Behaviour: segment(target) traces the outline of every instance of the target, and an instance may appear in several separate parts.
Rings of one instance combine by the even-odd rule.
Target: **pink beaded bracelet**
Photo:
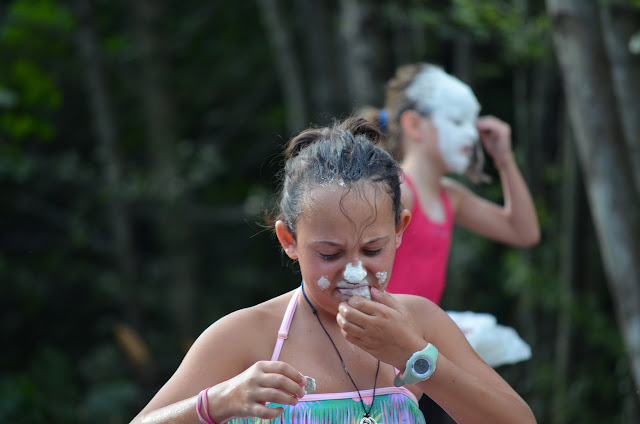
[[[199,419],[202,424],[215,424],[211,418],[208,411],[208,395],[207,397],[208,390],[212,387],[208,387],[200,392],[197,397],[196,410]],[[206,419],[202,416],[201,411],[201,407],[203,407],[206,415]]]

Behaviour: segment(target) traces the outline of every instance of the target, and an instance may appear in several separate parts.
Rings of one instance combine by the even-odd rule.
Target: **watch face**
[[[413,367],[413,369],[416,374],[420,375],[424,375],[428,373],[431,367],[431,364],[427,359],[423,358],[419,358],[414,362]]]

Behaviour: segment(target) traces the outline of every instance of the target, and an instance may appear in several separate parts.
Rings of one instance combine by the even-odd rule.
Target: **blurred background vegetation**
[[[510,0],[421,0],[263,0],[244,2],[181,0],[17,0],[0,2],[0,337],[0,423],[127,423],[169,377],[196,336],[220,316],[296,287],[300,280],[261,218],[274,201],[283,144],[298,130],[348,115],[364,105],[383,106],[384,83],[399,65],[420,60],[438,63],[473,86],[485,112],[511,122],[516,156],[534,197],[542,229],[542,243],[531,249],[512,249],[456,229],[443,308],[491,312],[503,324],[515,327],[532,348],[533,359],[497,369],[530,404],[540,423],[640,423],[638,376],[639,346],[638,274],[612,275],[616,257],[632,258],[624,263],[638,270],[640,250],[607,246],[596,210],[590,159],[595,171],[601,154],[579,154],[583,135],[574,129],[578,113],[567,107],[567,84],[575,76],[559,65],[553,39],[559,23],[568,21],[558,10],[573,5],[601,16],[625,16],[625,27],[636,34],[620,45],[637,72],[640,22],[638,1],[577,2]],[[637,241],[640,187],[633,183],[640,146],[637,133],[610,170],[626,170],[626,183],[614,185],[632,194],[615,193],[609,217]],[[501,190],[495,177],[494,183],[471,188],[499,203]],[[629,213],[630,221],[617,219],[618,208]],[[615,142],[597,133],[602,144]],[[607,36],[604,18],[598,30]]]

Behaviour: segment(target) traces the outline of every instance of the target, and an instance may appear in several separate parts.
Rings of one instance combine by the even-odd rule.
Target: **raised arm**
[[[492,116],[485,116],[478,119],[477,126],[485,149],[492,158],[499,174],[503,191],[504,205],[499,205],[482,198],[476,195],[460,184],[450,179],[443,179],[443,185],[447,191],[452,201],[456,222],[468,229],[482,236],[511,245],[521,247],[526,247],[538,244],[540,237],[540,231],[534,204],[531,195],[518,167],[511,148],[511,130],[508,124]]]
[[[372,301],[353,296],[348,303],[341,304],[338,320],[344,335],[348,340],[381,360],[394,366],[403,372],[407,361],[412,354],[423,349],[430,342],[439,350],[436,368],[430,378],[417,384],[418,388],[441,406],[459,424],[483,422],[532,424],[536,422],[531,410],[524,400],[489,366],[477,355],[455,323],[438,306],[427,300],[416,296],[394,295],[372,289]]]

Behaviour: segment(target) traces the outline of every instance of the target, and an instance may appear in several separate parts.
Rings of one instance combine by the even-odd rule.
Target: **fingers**
[[[363,332],[367,325],[367,318],[371,315],[367,315],[351,307],[345,303],[342,303],[339,307],[339,311],[336,317],[339,326],[341,327],[343,335],[346,337],[351,334]]]
[[[264,419],[275,419],[283,413],[283,408],[267,404],[296,405],[299,399],[305,396],[303,387],[306,383],[306,378],[292,366],[284,362],[278,361],[258,361],[240,374],[215,386],[218,393],[216,397],[224,408],[217,408],[224,420],[230,417],[237,418],[257,417]]]
[[[483,140],[491,140],[506,139],[510,138],[511,129],[509,124],[499,119],[492,116],[485,116],[478,119],[476,123],[476,126]]]
[[[374,287],[371,290],[372,300],[373,300],[379,303],[387,306],[395,310],[399,310],[402,308],[401,303],[397,301],[393,295],[385,291],[381,291]]]
[[[304,390],[303,388],[306,383],[306,378],[292,366],[284,362],[276,361],[259,361],[254,366],[258,372],[256,378],[256,382],[260,387],[268,389],[274,389],[286,392],[292,396],[300,398],[304,396]]]
[[[372,318],[379,316],[389,317],[395,311],[402,311],[403,307],[391,294],[381,291],[374,287],[371,288],[372,301],[358,296],[353,296],[346,302],[340,303],[337,319],[339,323],[343,327],[348,324],[352,324],[363,329],[370,323]]]
[[[379,330],[379,325],[381,320],[388,320],[394,317],[399,317],[398,311],[403,310],[403,306],[390,294],[382,292],[375,288],[371,288],[371,293],[374,300],[370,300],[356,296],[351,297],[348,302],[344,302],[339,305],[338,312],[336,319],[345,337],[359,337],[368,330],[373,329]]]

